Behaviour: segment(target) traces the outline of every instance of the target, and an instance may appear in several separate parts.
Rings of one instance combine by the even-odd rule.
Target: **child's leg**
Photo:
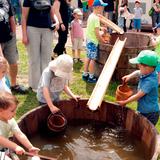
[[[141,30],[141,19],[137,19],[137,31],[140,32]]]
[[[160,86],[160,72],[158,72],[158,83]]]
[[[75,56],[75,51],[76,50],[72,49],[72,54],[73,58],[77,58]]]
[[[90,59],[88,58],[85,59],[84,67],[84,71],[82,75],[82,80],[87,81],[89,76],[88,70],[90,62]]]
[[[88,73],[89,69],[88,70],[90,63],[91,59],[87,58],[85,59],[84,68],[84,73]]]

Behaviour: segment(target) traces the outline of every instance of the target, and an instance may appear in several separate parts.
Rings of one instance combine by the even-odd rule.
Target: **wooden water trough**
[[[157,154],[158,135],[157,131],[153,125],[145,118],[139,114],[132,110],[126,107],[122,108],[122,107],[114,103],[109,102],[105,102],[103,101],[100,108],[95,112],[90,111],[86,106],[88,99],[82,99],[84,100],[79,100],[78,104],[76,101],[72,100],[64,100],[60,101],[57,105],[61,110],[63,112],[67,119],[68,123],[72,122],[73,123],[80,120],[82,123],[87,121],[88,122],[98,121],[104,123],[115,126],[120,126],[128,130],[129,133],[142,143],[144,150],[145,156],[145,160],[156,160]],[[50,112],[49,107],[45,105],[44,106],[40,106],[34,109],[27,113],[20,119],[19,124],[20,127],[23,132],[29,137],[31,137],[36,134],[42,132],[46,132],[47,117],[49,116]],[[151,158],[154,156],[154,159]],[[119,118],[122,117],[124,118]]]

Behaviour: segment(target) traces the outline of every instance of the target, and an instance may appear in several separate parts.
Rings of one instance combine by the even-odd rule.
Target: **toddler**
[[[4,91],[0,91],[0,154],[4,153],[4,152],[6,153],[5,156],[4,160],[11,160],[7,154],[9,152],[8,149],[9,149],[15,152],[16,154],[21,155],[25,153],[25,150],[20,146],[14,142],[10,141],[9,138],[10,134],[14,134],[12,135],[30,152],[36,154],[39,150],[39,149],[33,146],[28,139],[20,129],[17,124],[17,123],[13,117],[15,116],[18,102],[16,98],[10,93]]]
[[[138,0],[135,1],[134,15],[134,29],[138,31],[136,32],[140,32],[141,30],[141,19],[143,12],[142,8],[140,6],[140,1]]]

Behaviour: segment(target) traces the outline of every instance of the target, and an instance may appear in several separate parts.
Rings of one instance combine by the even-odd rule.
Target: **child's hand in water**
[[[118,104],[123,107],[127,104],[126,103],[125,101],[117,101]]]
[[[35,155],[39,153],[38,152],[41,150],[39,148],[32,146],[29,150],[29,152],[35,154]]]

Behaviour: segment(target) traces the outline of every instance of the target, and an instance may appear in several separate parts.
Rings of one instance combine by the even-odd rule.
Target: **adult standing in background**
[[[54,25],[57,27],[51,27],[55,20],[53,5],[53,1],[51,0],[33,0],[35,1],[29,0],[24,0],[22,10],[22,40],[25,45],[26,45],[28,54],[29,62],[29,85],[33,91],[36,91],[38,86],[39,80],[41,76],[43,70],[47,67],[49,62],[51,58],[52,49],[53,35],[53,30],[54,30],[58,29],[59,25],[60,24]]]
[[[16,23],[17,24],[21,25],[21,0],[11,0],[11,3],[13,7],[15,13],[15,17]],[[16,18],[16,16],[18,19],[18,24]]]
[[[104,8],[104,11],[105,17],[112,21],[113,21],[113,16],[116,12],[116,0],[104,0],[104,4],[105,3],[109,4]],[[109,34],[110,33],[113,31],[111,29],[107,29],[109,30]]]
[[[153,4],[154,12],[153,10],[152,21],[152,25],[153,29],[159,22],[160,24],[160,0],[154,0]]]
[[[67,41],[68,28],[69,22],[69,16],[68,12],[69,8],[69,3],[70,5],[71,0],[55,0],[53,6],[54,6],[54,10],[59,22],[60,26],[59,27],[58,34],[59,38],[58,36],[58,42],[55,47],[53,51],[55,55],[56,53],[58,56],[64,53],[65,51],[66,53],[65,46],[65,45]]]
[[[11,90],[14,92],[23,94],[27,93],[27,90],[22,86],[17,84],[17,80],[18,66],[17,62],[18,60],[18,52],[16,44],[16,26],[11,4],[9,0],[1,0],[0,3],[0,40],[1,52],[0,56],[4,56],[7,60],[9,64],[9,70]]]

